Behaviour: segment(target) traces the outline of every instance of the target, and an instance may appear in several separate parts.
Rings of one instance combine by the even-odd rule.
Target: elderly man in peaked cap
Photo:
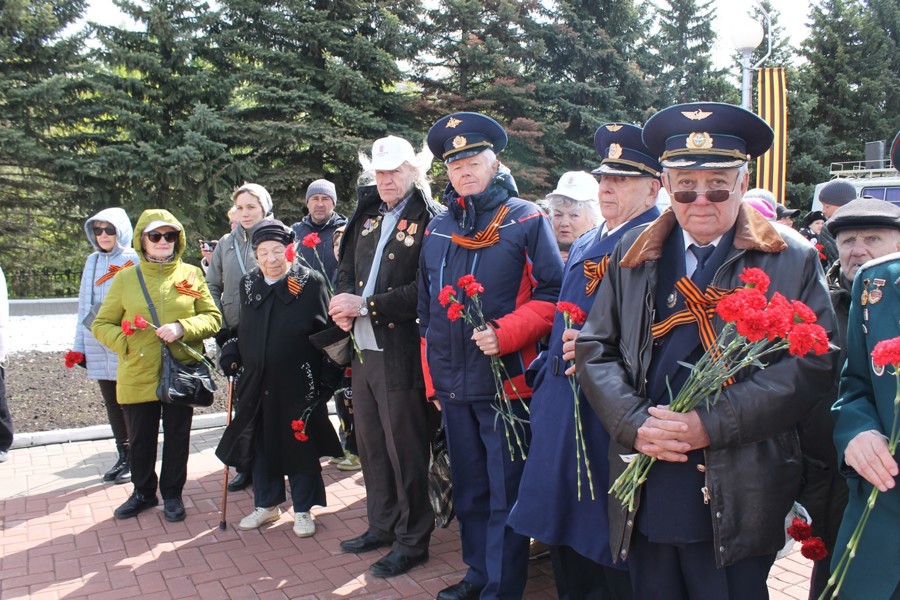
[[[352,393],[356,434],[367,494],[368,530],[358,537],[340,542],[344,552],[365,553],[387,545],[392,550],[369,568],[378,577],[395,577],[428,560],[428,549],[435,518],[426,492],[430,442],[424,381],[420,367],[419,341],[416,321],[418,260],[426,224],[441,210],[432,200],[427,173],[432,158],[427,152],[418,157],[409,141],[390,135],[373,143],[371,161],[361,154],[364,171],[375,171],[375,185],[359,187],[357,209],[346,225],[336,287],[328,311],[338,326],[354,333],[362,358],[354,353],[352,365]]]
[[[724,322],[693,306],[710,304],[709,289],[730,290],[744,285],[738,278],[746,267],[762,268],[772,280],[767,295],[777,292],[810,305],[827,332],[833,330],[833,315],[815,250],[797,236],[783,236],[762,215],[741,200],[749,181],[746,162],[768,150],[774,134],[756,115],[731,104],[695,103],[672,106],[654,115],[643,127],[643,141],[664,167],[663,180],[673,205],[646,229],[628,231],[614,251],[591,312],[576,342],[578,377],[587,398],[611,436],[610,459],[611,481],[622,473],[630,456],[638,451],[657,459],[631,510],[610,499],[610,538],[613,555],[628,562],[635,598],[710,600],[767,598],[766,576],[784,542],[784,519],[799,491],[801,470],[797,423],[833,383],[834,353],[815,356],[770,355],[766,369],[747,368],[737,373],[713,406],[684,413],[669,411],[670,394],[678,394],[694,364]]]
[[[632,597],[626,564],[610,552],[607,495],[609,472],[608,459],[609,435],[581,394],[577,403],[585,444],[585,458],[581,459],[580,472],[575,450],[576,423],[568,367],[574,358],[575,329],[567,329],[562,313],[557,312],[548,347],[528,369],[536,382],[531,406],[532,444],[520,487],[519,498],[510,516],[510,524],[516,531],[549,544],[559,597],[628,600]],[[661,167],[642,142],[640,127],[608,122],[595,133],[595,144],[602,163],[594,172],[600,176],[601,209],[606,220],[601,226],[585,234],[573,244],[565,269],[559,301],[573,302],[585,312],[590,311],[611,253],[624,234],[634,228],[645,226],[660,215],[655,203],[660,187]]]
[[[442,196],[449,210],[435,218],[427,227],[420,263],[419,315],[421,336],[425,339],[427,361],[422,365],[430,370],[434,395],[442,407],[450,458],[454,505],[460,524],[463,560],[470,567],[464,579],[437,594],[440,600],[521,598],[527,578],[528,538],[512,531],[506,520],[517,495],[524,460],[518,447],[507,439],[508,426],[514,427],[522,444],[527,446],[529,436],[525,403],[532,394],[524,379],[525,368],[537,354],[538,341],[550,331],[560,287],[562,263],[548,220],[536,205],[518,198],[514,181],[495,155],[507,145],[507,134],[497,122],[481,114],[464,112],[446,116],[435,123],[427,135],[429,148],[446,162],[450,182]],[[462,319],[451,320],[441,301],[441,289],[467,275],[472,275],[485,288],[478,296],[488,327],[477,331]],[[490,357],[499,356],[505,370],[503,384],[511,398],[512,426],[499,421],[495,407],[497,394]],[[474,302],[456,288],[468,309]]]
[[[836,210],[825,225],[837,242],[839,257],[826,275],[838,325],[835,342],[841,347],[837,365],[843,365],[846,358],[848,320],[850,311],[852,285],[857,272],[867,262],[900,251],[900,208],[887,202],[871,198],[861,198],[852,201]],[[834,424],[830,409],[837,399],[837,385],[832,392],[819,402],[801,424],[800,432],[804,458],[804,487],[799,500],[811,515],[814,534],[821,537],[828,551],[827,558],[815,561],[810,583],[810,600],[818,598],[824,590],[830,574],[829,564],[835,552],[835,542],[847,502],[847,485],[838,467],[837,452],[833,442]]]

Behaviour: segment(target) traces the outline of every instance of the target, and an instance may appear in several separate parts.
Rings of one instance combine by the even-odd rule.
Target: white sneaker
[[[257,529],[266,523],[278,520],[281,515],[281,509],[277,506],[269,508],[256,507],[253,512],[241,520],[238,526],[239,529],[247,531]]]
[[[295,535],[302,538],[305,537],[310,537],[314,535],[316,531],[316,527],[311,514],[312,513],[306,512],[295,513],[295,523],[293,529]]]

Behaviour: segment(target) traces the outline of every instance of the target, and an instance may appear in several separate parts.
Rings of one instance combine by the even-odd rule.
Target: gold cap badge
[[[696,111],[688,112],[682,112],[683,116],[691,120],[702,120],[706,118],[713,113],[710,111],[704,111],[697,109]]]
[[[612,131],[610,132],[615,132],[621,129],[623,125],[613,124],[609,124],[605,126],[607,130]]]
[[[455,128],[460,124],[463,122],[461,120],[454,117],[452,117],[447,121],[446,126],[446,128]]]
[[[713,138],[706,132],[693,132],[686,138],[686,147],[689,149],[711,149],[713,146]]]
[[[462,136],[457,136],[453,139],[452,144],[454,148],[460,148],[466,145],[467,141],[466,137]]]
[[[616,143],[612,143],[609,148],[608,154],[608,158],[614,159],[618,159],[622,154],[622,147]]]

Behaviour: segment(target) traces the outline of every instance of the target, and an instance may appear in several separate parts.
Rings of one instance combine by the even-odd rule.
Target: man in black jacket
[[[424,381],[422,373],[417,313],[419,255],[426,226],[441,208],[432,201],[426,174],[431,162],[430,152],[417,156],[409,141],[391,136],[375,141],[370,161],[361,155],[364,171],[374,171],[376,186],[360,186],[358,207],[345,229],[335,295],[328,311],[339,327],[354,334],[359,350],[352,361],[352,392],[356,433],[367,494],[368,530],[360,536],[340,543],[344,552],[363,553],[388,545],[393,550],[369,568],[375,576],[393,577],[427,561],[430,535],[435,523],[427,492],[427,475],[430,442]]]
[[[784,519],[800,489],[801,462],[796,424],[833,384],[834,352],[814,357],[795,357],[785,352],[768,356],[766,369],[749,368],[738,372],[714,405],[683,414],[667,410],[671,394],[678,394],[690,371],[705,349],[700,332],[719,331],[725,323],[703,310],[691,311],[681,290],[699,289],[703,302],[711,302],[705,292],[713,286],[727,291],[744,284],[738,279],[745,267],[761,268],[771,279],[769,290],[808,304],[828,333],[834,328],[831,306],[815,250],[799,237],[777,229],[741,199],[750,182],[745,162],[769,149],[773,136],[771,129],[753,114],[731,104],[695,103],[670,107],[651,118],[644,127],[643,140],[664,167],[663,182],[672,199],[672,207],[642,231],[630,230],[615,250],[588,319],[575,345],[579,380],[590,403],[609,432],[611,480],[620,474],[635,451],[657,458],[630,513],[614,500],[608,505],[612,555],[627,559],[636,598],[733,600],[767,598],[766,577],[784,540]],[[678,324],[665,333],[654,327],[671,316]]]

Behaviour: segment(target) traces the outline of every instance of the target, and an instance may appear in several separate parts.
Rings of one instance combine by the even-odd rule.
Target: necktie
[[[715,246],[711,244],[706,246],[698,246],[692,243],[688,249],[693,253],[697,260],[697,266],[692,275],[692,280],[698,272],[703,270],[707,261],[715,249]]]

